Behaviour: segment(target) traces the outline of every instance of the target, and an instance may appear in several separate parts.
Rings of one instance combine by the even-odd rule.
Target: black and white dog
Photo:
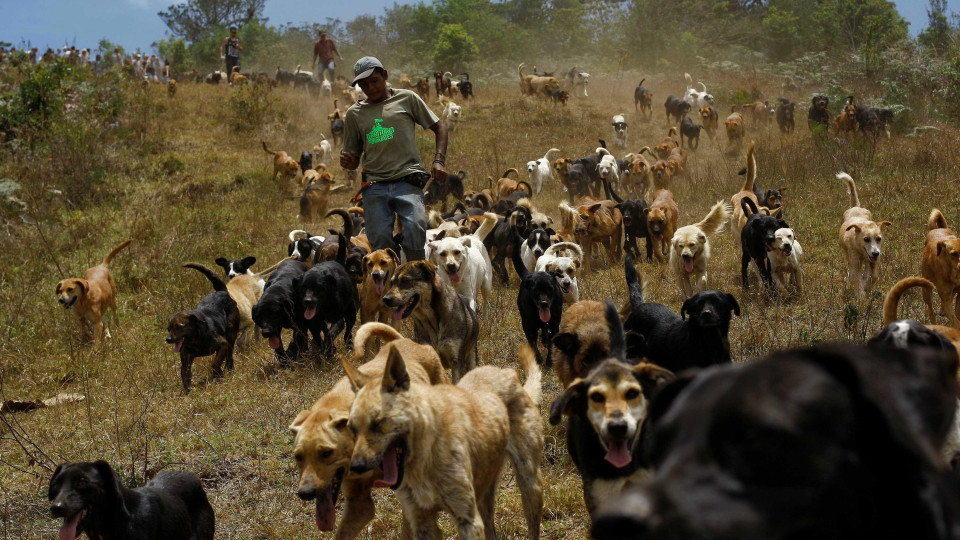
[[[619,114],[614,116],[613,115],[612,123],[615,139],[615,146],[622,148],[627,146],[627,137],[628,125],[623,114]]]

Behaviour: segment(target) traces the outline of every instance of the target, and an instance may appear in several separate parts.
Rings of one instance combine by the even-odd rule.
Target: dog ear
[[[596,203],[587,207],[587,211],[591,213],[591,214],[595,213],[602,208],[602,203]]]
[[[637,381],[642,386],[644,395],[648,398],[653,395],[656,389],[675,379],[675,375],[670,371],[666,369],[647,362],[640,362],[633,366],[632,371],[633,375]]]
[[[644,208],[642,210],[645,215],[648,215],[650,211],[650,208],[648,207]]]
[[[252,256],[247,256],[242,259],[241,264],[245,267],[249,268],[255,264],[257,260],[256,257]]]
[[[737,300],[733,295],[729,293],[725,293],[728,300],[732,306],[732,309],[735,315],[739,317],[741,315],[740,308],[739,304]]]
[[[229,262],[226,258],[222,257],[218,257],[220,258],[215,259],[215,264],[225,269],[225,270],[229,270]]]
[[[363,274],[365,278],[368,274],[367,263],[370,256],[371,255],[364,255],[361,260],[361,267]]]
[[[445,230],[440,230],[434,238],[435,241],[445,238],[447,231]],[[436,249],[432,247],[431,249]]]
[[[777,189],[777,191],[779,191],[781,195],[788,189],[785,187],[782,187]]]
[[[847,227],[846,231],[848,231],[852,229],[857,233],[859,234],[862,230],[860,226],[854,224]]]
[[[892,225],[892,222],[888,221],[882,221],[877,225],[879,225],[881,229],[886,226],[888,226]]]
[[[556,335],[552,341],[553,345],[562,353],[571,358],[575,356],[580,347],[580,343],[579,336],[574,333],[564,332]]]
[[[119,476],[108,463],[102,460],[98,460],[93,464],[102,481],[103,494],[110,508],[124,517],[130,516],[122,495],[123,491]]]
[[[385,366],[382,378],[381,389],[381,393],[394,393],[409,390],[410,386],[410,377],[407,371],[405,363],[399,350],[396,346],[390,348],[389,355]]]
[[[680,313],[682,320],[686,320],[688,313],[692,314],[694,307],[693,297],[687,299],[683,302]]]
[[[550,408],[550,412],[549,421],[551,425],[557,425],[560,423],[562,416],[571,416],[576,414],[585,407],[584,395],[587,385],[585,379],[577,378],[555,399]]]
[[[58,295],[61,293],[62,289],[62,284],[63,282],[61,281],[56,285],[56,289],[55,293]]]
[[[57,478],[60,474],[65,464],[59,464],[54,471],[50,479],[48,486],[48,499],[52,500],[57,496],[53,491],[53,487],[55,482]]]
[[[361,372],[348,360],[346,356],[340,356],[339,361],[352,388],[355,393],[357,392],[369,382],[370,378]],[[298,423],[295,419],[294,424]],[[291,425],[291,430],[293,429],[293,425]]]
[[[77,285],[79,286],[83,294],[86,294],[89,289],[89,285],[86,279],[81,278],[76,280]]]
[[[307,419],[310,415],[311,410],[301,410],[300,412],[294,420],[288,427],[288,428],[292,434],[297,435],[299,434],[302,428],[302,425]]]
[[[472,245],[472,241],[471,237],[468,235],[463,237],[462,238],[461,236],[460,241],[463,246],[469,247],[473,247]]]
[[[386,251],[388,255],[390,255],[393,260],[394,260],[395,264],[399,265],[401,264],[399,256],[396,253],[392,248],[386,248],[385,252]]]
[[[939,241],[937,244],[937,253],[935,253],[939,256],[944,248],[946,244],[945,241]]]
[[[342,413],[336,416],[329,422],[333,428],[337,431],[343,432],[347,428],[349,419],[348,415]]]

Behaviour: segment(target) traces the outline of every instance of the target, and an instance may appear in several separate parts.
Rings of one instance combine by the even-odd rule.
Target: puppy
[[[48,495],[52,517],[64,519],[58,535],[61,540],[74,540],[85,532],[89,538],[123,538],[133,540],[213,540],[215,528],[215,515],[199,478],[191,472],[175,471],[161,471],[141,488],[129,489],[123,486],[118,475],[107,462],[100,460],[95,462],[64,463],[57,466],[49,482]]]
[[[482,292],[485,302],[489,301],[492,290],[492,266],[484,241],[497,223],[496,214],[486,213],[482,224],[474,234],[461,237],[446,236],[428,244],[430,259],[436,266],[440,280],[449,283],[457,293],[467,299],[472,310],[477,310],[477,292]]]
[[[415,342],[433,346],[441,357],[444,367],[452,370],[453,380],[457,381],[477,365],[476,345],[479,333],[479,328],[476,312],[470,306],[469,300],[456,292],[452,285],[442,279],[436,266],[429,261],[412,261],[398,267],[382,300],[396,320],[412,317],[414,324]]]
[[[958,317],[960,306],[955,302],[960,289],[960,240],[952,229],[948,228],[944,217],[938,209],[932,209],[928,219],[928,228],[921,266],[921,275],[933,283],[941,301],[941,311],[947,318],[951,327],[960,328]],[[930,324],[936,324],[938,319],[933,307],[931,289],[924,288],[922,294],[926,305]]]
[[[56,291],[59,303],[67,310],[73,309],[80,325],[84,342],[90,339],[88,324],[94,326],[94,345],[98,347],[103,338],[111,338],[108,324],[105,320],[106,310],[111,308],[115,327],[119,325],[115,292],[116,286],[108,267],[114,256],[133,241],[127,240],[115,247],[99,265],[87,269],[83,278],[70,278],[62,280],[57,284]]]
[[[526,169],[529,175],[529,182],[534,188],[535,195],[541,193],[544,181],[551,180],[554,178],[550,163],[550,154],[560,152],[555,148],[551,148],[545,153],[544,157],[536,160],[528,161],[526,165]]]
[[[789,294],[791,285],[798,295],[803,294],[803,276],[800,264],[803,252],[800,243],[796,240],[794,231],[789,228],[782,228],[775,231],[774,249],[767,252],[770,267],[773,280],[781,294]]]
[[[795,127],[794,112],[796,104],[791,102],[787,99],[782,97],[777,99],[780,103],[776,109],[776,120],[781,133],[786,134],[792,134]]]
[[[692,108],[692,104],[674,95],[670,95],[665,102],[665,108],[667,121],[671,123],[675,117],[677,123],[679,123],[685,115],[689,113],[690,109]]]
[[[623,115],[620,114],[613,116],[612,125],[615,138],[615,145],[618,147],[623,148],[627,146],[627,137],[628,125]]]
[[[336,523],[336,506],[342,486],[344,493],[343,517],[335,534],[338,539],[352,539],[357,537],[375,515],[371,491],[375,484],[382,479],[382,472],[374,471],[356,474],[349,467],[355,441],[353,433],[347,428],[350,406],[356,396],[348,377],[343,377],[308,409],[300,412],[288,428],[295,435],[293,455],[299,471],[298,496],[303,501],[316,500],[316,524],[320,531],[332,531]],[[357,362],[363,361],[367,339],[376,337],[386,342],[372,361],[355,368],[351,364],[349,368],[367,377],[380,377],[390,351],[396,349],[402,352],[407,362],[407,373],[415,384],[449,384],[449,380],[436,353],[431,347],[418,344],[401,336],[397,331],[384,324],[373,323],[363,325],[357,331],[354,355]],[[404,521],[401,536],[409,536],[408,525]]]
[[[583,262],[583,252],[580,246],[571,242],[562,242],[549,246],[542,256],[537,259],[535,270],[539,272],[546,272],[554,276],[563,295],[563,304],[572,304],[579,301],[578,274]]]
[[[701,124],[711,141],[714,139],[718,128],[718,112],[712,107],[705,107],[698,110],[701,118]]]
[[[889,221],[874,222],[870,211],[860,206],[854,181],[847,173],[837,173],[837,178],[846,182],[850,197],[850,207],[843,213],[843,222],[840,228],[840,244],[847,262],[847,287],[856,291],[858,295],[864,295],[870,292],[876,280],[876,266],[881,254],[883,227],[891,225]]]
[[[826,133],[829,127],[831,120],[829,109],[829,98],[823,95],[817,94],[811,100],[811,105],[808,111],[808,126],[813,133]]]
[[[743,288],[749,289],[748,267],[752,259],[767,291],[773,291],[773,280],[771,264],[767,254],[775,248],[776,230],[789,227],[782,219],[759,212],[752,199],[744,197],[741,201],[741,210],[747,216],[747,220],[740,234],[742,252],[741,265],[741,276]]]
[[[189,262],[185,267],[196,269],[205,275],[215,290],[202,299],[194,310],[182,311],[174,314],[168,322],[166,343],[174,345],[173,352],[179,353],[181,362],[181,380],[185,395],[190,392],[192,376],[192,365],[195,358],[215,354],[215,359],[212,365],[212,377],[217,378],[222,377],[224,364],[228,370],[233,370],[233,353],[240,327],[240,316],[237,304],[230,295],[223,281],[212,272],[201,265]]]
[[[728,143],[728,148],[733,147],[734,151],[739,152],[745,134],[744,123],[744,119],[741,113],[734,111],[729,115],[725,121],[725,127]]]
[[[679,228],[675,231],[671,241],[670,262],[682,291],[684,300],[707,288],[707,267],[710,257],[710,247],[708,236],[724,229],[729,220],[730,212],[730,205],[720,200],[711,209],[707,215],[701,222]]]
[[[546,271],[529,271],[519,256],[515,253],[513,259],[515,269],[520,279],[517,301],[517,305],[524,334],[535,355],[537,363],[549,368],[552,362],[550,346],[554,337],[557,333],[561,322],[563,303],[563,293],[555,277]],[[538,334],[543,345],[548,350],[545,365],[537,343]]]
[[[389,249],[377,250],[363,257],[362,262],[364,278],[359,290],[360,302],[360,320],[361,324],[369,322],[381,322],[393,325],[397,324],[381,301],[390,278],[400,264],[400,259],[394,251]]]
[[[654,194],[654,198],[649,207],[644,209],[644,216],[650,236],[653,241],[653,253],[657,260],[662,262],[667,259],[670,243],[677,228],[678,212],[678,207],[673,197],[673,193],[669,190],[661,189]]]
[[[682,148],[684,143],[684,137],[687,141],[687,147],[693,150],[699,149],[699,144],[700,133],[703,126],[694,124],[692,120],[688,117],[684,117],[680,126],[680,143]]]
[[[299,218],[304,221],[315,222],[323,216],[326,216],[329,197],[334,180],[332,174],[325,171],[316,176],[316,180],[308,184],[305,188],[299,202]]]
[[[452,133],[455,132],[461,118],[462,107],[458,105],[445,96],[441,95],[440,98],[440,102],[443,107],[441,117],[447,126],[448,132]]]
[[[266,143],[262,141],[262,145],[265,152],[274,156],[273,161],[273,173],[272,178],[276,179],[279,174],[282,178],[291,179],[295,178],[300,167],[299,163],[291,158],[285,151],[272,151],[268,149]]]
[[[579,219],[575,228],[575,233],[581,241],[586,258],[586,266],[588,270],[592,270],[592,247],[596,243],[606,246],[609,257],[614,261],[619,261],[622,252],[621,241],[621,228],[622,216],[613,201],[598,201],[588,197],[581,200],[576,209]]]
[[[652,93],[643,86],[645,79],[642,79],[636,88],[634,93],[635,107],[635,112],[639,112],[645,118],[649,118],[652,114]]]

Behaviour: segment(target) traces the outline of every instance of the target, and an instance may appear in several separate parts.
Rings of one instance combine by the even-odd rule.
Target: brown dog
[[[725,127],[728,143],[728,147],[734,147],[736,152],[740,150],[745,134],[745,128],[743,115],[740,112],[732,111],[725,121]]]
[[[856,107],[853,102],[853,96],[848,96],[848,100],[843,112],[835,117],[835,126],[838,134],[854,134],[858,128],[858,124],[856,118]]]
[[[95,326],[94,344],[98,346],[104,336],[110,339],[111,335],[108,326],[104,321],[106,310],[111,308],[115,327],[119,325],[115,293],[115,284],[108,267],[110,262],[116,254],[133,241],[127,240],[115,247],[104,259],[101,264],[86,270],[83,278],[70,278],[62,280],[56,286],[58,301],[66,310],[73,309],[80,324],[84,342],[90,338],[88,324]]]
[[[419,79],[414,88],[416,91],[424,101],[429,101],[429,83],[428,79]]]
[[[756,161],[754,153],[756,144],[752,140],[747,149],[747,168],[744,183],[740,191],[731,197],[732,212],[731,219],[731,231],[738,240],[740,237],[740,232],[743,228],[747,220],[747,216],[745,215],[741,206],[741,201],[746,198],[752,200],[758,208],[760,205],[753,190],[757,171]]]
[[[435,79],[435,85],[438,98],[442,95],[450,97],[451,93],[451,82],[450,78],[440,71],[435,71],[433,75]]]
[[[608,254],[614,262],[620,260],[621,254],[622,216],[614,201],[609,200],[599,201],[591,197],[584,197],[579,201],[576,208],[578,219],[575,228],[575,232],[581,243],[584,251],[586,263],[585,268],[588,271],[592,270],[592,248],[594,243],[599,243],[606,246]]]
[[[678,132],[676,127],[671,127],[668,132],[667,136],[658,144],[654,148],[654,152],[658,158],[664,160],[668,158],[673,150],[679,147],[679,143],[675,138]]]
[[[234,66],[231,74],[230,75],[230,83],[235,86],[248,83],[249,78],[239,73],[239,66]]]
[[[898,306],[901,298],[904,293],[911,288],[916,287],[922,287],[927,295],[931,295],[935,285],[927,279],[920,277],[907,277],[897,282],[888,292],[884,300],[883,309],[883,324],[887,325],[898,320]],[[939,333],[945,337],[960,351],[960,329],[954,327],[932,324],[924,325],[929,329]]]
[[[503,173],[498,181],[496,191],[498,201],[499,200],[507,197],[516,191],[521,190],[525,191],[528,196],[532,196],[532,189],[527,182],[516,180],[514,180],[508,177],[511,172],[519,175],[519,174],[516,168],[510,168]]]
[[[928,219],[928,228],[921,266],[921,275],[933,283],[941,301],[941,311],[948,319],[951,327],[960,328],[958,317],[960,305],[956,303],[957,294],[960,293],[960,240],[952,229],[948,228],[944,217],[938,209],[933,209]],[[923,299],[926,304],[930,324],[936,324],[938,319],[933,307],[931,290],[925,287],[922,292]]]
[[[390,279],[400,264],[400,259],[394,251],[389,249],[378,250],[364,256],[362,260],[363,274],[363,281],[359,289],[360,299],[360,318],[361,324],[373,321],[385,322],[395,326],[397,323],[390,317],[391,313],[382,303],[382,298]]]
[[[275,179],[279,175],[284,178],[291,179],[295,178],[299,170],[299,163],[291,158],[285,151],[273,151],[268,149],[266,143],[262,141],[263,150],[267,153],[273,155],[273,177]]]
[[[678,207],[670,190],[662,189],[656,192],[649,208],[644,209],[646,216],[648,230],[654,243],[653,252],[658,261],[664,262],[668,256],[673,235],[677,228],[678,218]]]
[[[846,182],[850,197],[850,207],[843,213],[843,222],[840,228],[840,243],[847,261],[847,278],[848,288],[856,291],[859,296],[870,292],[876,280],[876,266],[881,253],[882,241],[882,228],[892,224],[888,221],[874,222],[870,210],[860,207],[856,187],[852,178],[845,173],[838,173],[837,178]]]
[[[704,107],[699,109],[702,125],[712,141],[715,137],[718,128],[718,112],[712,107]]]
[[[169,97],[174,97],[177,91],[177,81],[173,79],[172,79],[168,82],[168,86],[167,88]]]
[[[330,191],[334,181],[331,173],[325,171],[319,174],[317,180],[309,183],[305,189],[300,199],[300,219],[313,222],[321,217],[326,215]],[[308,173],[313,171],[307,170]]]
[[[645,146],[637,154],[629,153],[623,157],[628,162],[630,175],[633,180],[633,192],[638,196],[643,196],[652,184],[651,177],[651,164],[643,157],[643,153],[651,151],[649,147]]]
[[[594,364],[610,356],[610,328],[604,316],[604,302],[589,300],[582,300],[573,304],[564,312],[558,333],[553,340],[553,353],[554,365],[558,379],[565,389],[574,379],[585,377]]]
[[[355,441],[353,434],[347,427],[348,415],[356,394],[348,378],[343,377],[309,409],[301,411],[288,428],[295,436],[293,453],[300,475],[297,494],[303,500],[316,500],[316,523],[319,530],[326,531],[333,530],[336,520],[336,505],[342,485],[345,498],[343,517],[335,535],[338,540],[354,539],[374,516],[374,506],[371,493],[374,484],[382,478],[382,471],[371,471],[361,474],[354,474],[349,467]],[[450,384],[435,350],[404,338],[393,328],[377,322],[360,326],[355,339],[355,358],[358,362],[365,356],[365,344],[370,337],[378,337],[386,342],[377,355],[370,361],[357,368],[345,363],[352,371],[367,377],[380,377],[391,350],[401,351],[407,362],[407,373],[415,384]],[[410,537],[405,521],[400,537]]]
[[[677,147],[671,151],[666,160],[666,167],[668,170],[671,178],[682,174],[684,171],[687,159],[687,150]]]
[[[573,159],[569,158],[562,157],[555,160],[553,166],[558,175],[562,179],[566,175],[573,163]]]

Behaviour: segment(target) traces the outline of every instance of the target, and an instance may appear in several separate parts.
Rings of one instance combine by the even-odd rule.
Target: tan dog
[[[710,257],[710,247],[708,236],[723,230],[729,221],[731,211],[729,203],[720,200],[711,209],[705,218],[699,223],[682,227],[676,230],[671,241],[670,264],[673,268],[685,299],[707,289],[707,267]]]
[[[252,318],[252,308],[259,300],[263,292],[261,275],[239,274],[226,282],[226,289],[232,299],[236,302],[239,315],[239,331],[237,343],[247,346],[253,343],[253,331],[255,324]]]
[[[900,300],[903,294],[908,290],[915,287],[921,287],[928,295],[932,295],[932,292],[935,287],[934,283],[922,277],[907,277],[897,282],[888,292],[884,300],[883,309],[883,324],[887,325],[899,319],[897,312]],[[954,327],[934,324],[923,325],[929,329],[939,333],[948,339],[960,352],[960,330]]]
[[[667,136],[658,144],[654,148],[654,152],[659,159],[667,159],[670,155],[670,154],[674,149],[679,147],[679,143],[675,138],[678,132],[676,127],[671,127],[668,132]]]
[[[497,182],[496,192],[497,200],[502,199],[507,197],[516,191],[521,190],[525,191],[528,197],[532,195],[532,190],[529,184],[524,181],[514,180],[508,177],[511,172],[519,175],[519,174],[516,168],[509,168],[502,174],[500,179]]]
[[[637,153],[628,153],[623,157],[629,164],[629,169],[630,175],[633,179],[633,192],[638,196],[643,196],[652,185],[651,176],[652,172],[651,165],[643,155],[646,152],[652,152],[649,147],[645,146]]]
[[[706,131],[711,140],[713,140],[718,129],[718,115],[716,110],[711,107],[703,107],[699,109],[702,126]]]
[[[301,219],[312,222],[326,215],[330,191],[334,181],[332,175],[325,171],[319,174],[317,180],[309,183],[305,189],[300,199],[300,211],[299,215]],[[307,173],[312,172],[316,172],[308,170]]]
[[[557,377],[564,389],[574,380],[585,376],[597,362],[610,356],[610,327],[604,316],[604,302],[589,300],[582,300],[570,306],[563,314],[558,333],[554,338],[552,355]]]
[[[553,166],[561,181],[572,165],[574,160],[570,158],[560,157],[555,160]]]
[[[955,301],[960,290],[960,240],[952,229],[948,228],[944,217],[938,209],[933,209],[928,219],[928,230],[922,258],[921,275],[932,282],[941,300],[941,311],[948,319],[951,327],[960,328],[958,317],[960,305]],[[937,315],[933,308],[931,289],[924,288],[922,293],[927,309],[930,324],[937,324]]]
[[[533,95],[544,98],[548,97],[547,89],[560,89],[559,81],[556,77],[548,76],[540,76],[532,75],[524,76],[522,71],[525,67],[525,63],[521,63],[518,67],[520,81],[521,95]]]
[[[856,118],[856,107],[853,103],[853,96],[848,96],[848,100],[843,112],[835,117],[835,126],[838,134],[854,134],[858,128],[858,124]]]
[[[527,385],[521,386],[516,370],[485,366],[467,373],[457,385],[428,386],[412,380],[402,351],[391,349],[381,377],[366,377],[343,365],[358,394],[351,407],[348,426],[357,436],[349,468],[354,472],[383,470],[383,479],[376,484],[394,489],[402,504],[404,516],[415,538],[441,538],[435,515],[442,510],[448,511],[456,522],[460,540],[496,539],[494,516],[501,471],[508,455],[514,465],[528,525],[528,539],[538,539],[542,509],[542,491],[539,464],[543,450],[543,433],[538,408],[541,392],[541,374],[531,350],[523,350],[521,363],[528,376]]]
[[[649,208],[644,209],[646,216],[648,230],[654,243],[653,252],[658,261],[662,262],[667,259],[670,243],[677,228],[678,214],[678,207],[670,190],[662,189],[656,192]]]
[[[740,112],[732,111],[725,121],[725,129],[728,142],[728,148],[732,146],[737,151],[739,151],[745,135],[745,128],[743,115]]]
[[[846,182],[850,197],[850,207],[843,213],[843,222],[840,228],[840,243],[847,261],[847,278],[848,288],[853,289],[861,296],[871,291],[876,279],[876,265],[881,254],[882,240],[882,228],[892,224],[888,221],[874,222],[870,211],[860,206],[854,181],[847,173],[837,173],[837,178]]]
[[[666,160],[666,168],[669,173],[670,178],[677,176],[683,173],[684,171],[687,159],[687,152],[685,149],[677,147],[677,148],[672,149]]]
[[[744,213],[741,204],[742,199],[751,199],[759,208],[760,204],[753,190],[757,171],[757,167],[756,160],[754,155],[756,143],[752,140],[747,149],[747,162],[746,173],[743,185],[740,191],[731,197],[732,212],[731,219],[731,229],[736,239],[740,239],[740,233],[747,221],[747,217]]]
[[[291,179],[295,178],[299,170],[299,163],[291,158],[285,151],[273,151],[268,149],[266,143],[262,141],[263,150],[267,153],[273,155],[273,177],[275,179],[279,175],[284,178]]]
[[[345,498],[343,517],[335,535],[338,540],[353,539],[361,533],[375,514],[371,491],[375,482],[381,479],[383,473],[377,470],[355,475],[349,468],[355,440],[347,425],[350,407],[356,395],[349,380],[343,377],[309,409],[301,411],[288,428],[295,436],[293,453],[300,475],[297,494],[303,500],[316,500],[316,523],[319,530],[326,531],[333,530],[336,520],[336,504],[342,485]],[[407,361],[407,372],[411,380],[419,384],[449,384],[448,379],[438,357],[431,347],[419,345],[403,337],[394,329],[378,322],[362,325],[356,335],[354,357],[358,362],[364,357],[366,340],[374,336],[387,342],[373,360],[351,370],[367,377],[379,377],[391,351],[401,351]],[[401,537],[410,537],[405,522]]]
[[[405,73],[401,73],[398,79],[398,84],[399,88],[408,89],[413,89],[413,84],[409,76]]]
[[[177,91],[177,81],[173,79],[169,80],[167,88],[168,92],[168,96],[172,98],[174,97]]]
[[[590,197],[584,197],[578,203],[576,210],[579,217],[574,230],[583,247],[586,262],[585,270],[592,270],[592,249],[595,242],[606,246],[608,254],[613,261],[619,261],[621,256],[622,216],[614,201],[607,200],[599,201]]]
[[[115,292],[115,284],[108,267],[110,262],[116,254],[130,244],[133,240],[127,240],[117,246],[106,256],[101,264],[86,270],[83,278],[69,278],[60,281],[56,287],[58,302],[67,310],[73,309],[80,324],[84,342],[90,339],[88,324],[94,326],[94,345],[99,346],[103,337],[112,338],[108,325],[104,321],[107,308],[112,309],[113,321],[115,326],[119,325]]]
[[[360,299],[360,324],[373,321],[385,322],[394,326],[398,324],[390,317],[390,312],[381,302],[382,298],[390,279],[400,264],[400,259],[394,251],[389,249],[378,250],[364,256],[362,260],[363,276],[363,281],[359,289]]]
[[[250,80],[245,76],[239,73],[239,66],[234,66],[231,74],[230,75],[230,82],[235,86],[245,84]]]

